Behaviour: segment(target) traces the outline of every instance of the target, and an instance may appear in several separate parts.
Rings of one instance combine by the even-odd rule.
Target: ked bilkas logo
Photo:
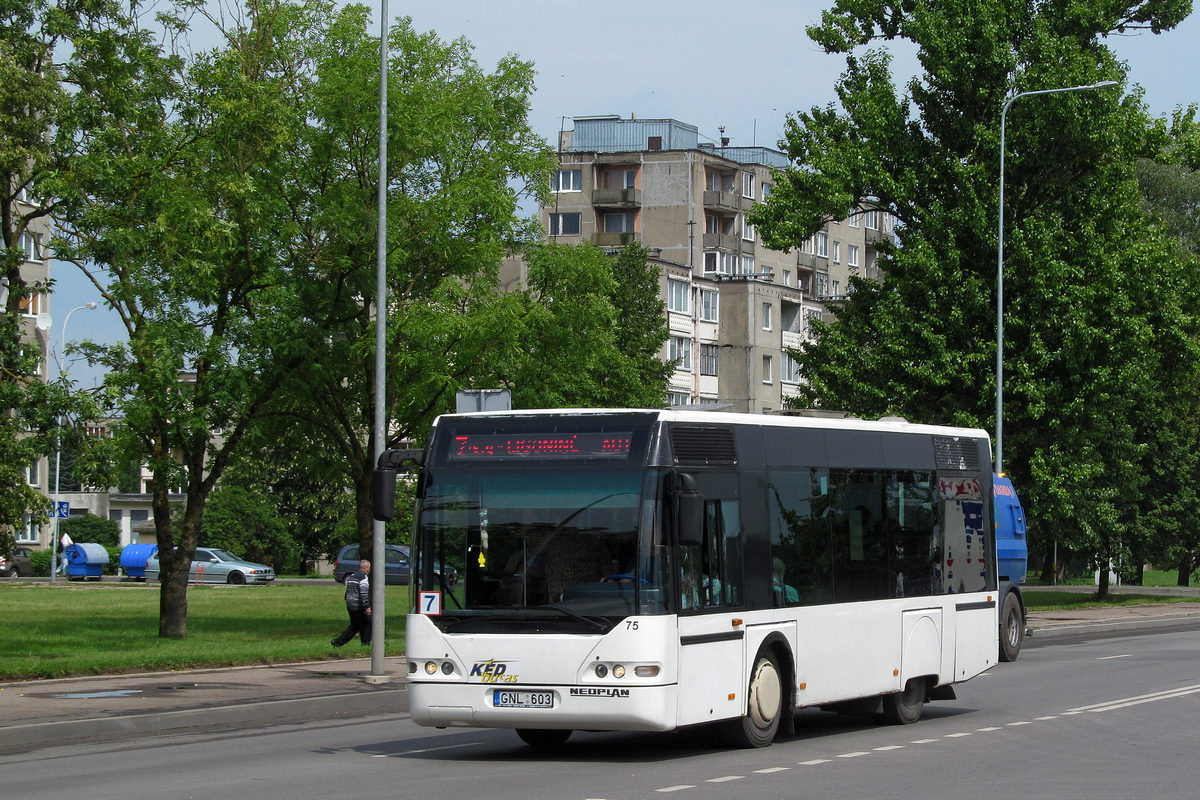
[[[493,659],[485,661],[475,662],[470,672],[470,678],[477,679],[483,683],[516,683],[519,679],[519,664],[513,663],[500,662]]]
[[[582,687],[578,688],[571,688],[569,692],[569,696],[588,697],[605,697],[626,698],[630,697],[630,690],[618,688]]]

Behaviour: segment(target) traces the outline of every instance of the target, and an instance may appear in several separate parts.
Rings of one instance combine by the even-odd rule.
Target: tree
[[[186,635],[187,577],[207,500],[245,434],[292,367],[305,357],[290,332],[293,285],[277,244],[292,240],[295,222],[280,203],[297,165],[294,148],[308,116],[303,92],[311,75],[310,51],[328,19],[330,5],[316,2],[303,6],[268,1],[220,29],[225,48],[185,57],[163,48],[133,21],[127,26],[97,26],[81,37],[63,74],[76,89],[63,126],[56,131],[61,149],[71,151],[70,169],[54,185],[65,238],[58,255],[75,263],[122,319],[129,341],[91,351],[110,370],[104,388],[123,420],[115,442],[151,469],[153,513],[162,568],[159,633],[166,638]],[[169,496],[177,486],[187,495],[182,518],[173,522]],[[183,36],[188,28],[178,17],[159,16],[171,35]]]
[[[644,247],[628,246],[614,257],[592,244],[571,245],[548,243],[528,247],[523,254],[527,269],[526,286],[519,294],[521,306],[514,319],[520,346],[498,365],[495,379],[512,390],[515,408],[588,407],[659,407],[664,403],[671,367],[657,357],[667,336],[665,311],[658,295],[658,272],[647,262]]]
[[[817,108],[789,119],[784,146],[796,166],[780,173],[770,199],[754,216],[769,247],[795,246],[828,220],[845,218],[862,205],[895,215],[898,244],[883,247],[884,282],[852,281],[853,295],[798,358],[805,383],[800,402],[850,410],[864,416],[899,413],[911,419],[994,427],[996,192],[1001,107],[1011,92],[1086,84],[1123,77],[1123,69],[1100,39],[1130,28],[1170,29],[1190,12],[1190,2],[1039,4],[1004,1],[907,6],[846,0],[835,4],[808,33],[828,52],[847,53],[847,70],[837,85],[840,107]],[[1194,323],[1183,314],[1166,320],[1174,289],[1171,277],[1157,273],[1158,243],[1147,239],[1131,165],[1146,146],[1147,123],[1139,98],[1099,90],[1020,100],[1008,115],[1005,228],[1005,468],[1022,488],[1030,516],[1031,548],[1049,551],[1052,534],[1104,565],[1127,554],[1140,529],[1137,504],[1144,483],[1151,409],[1162,408],[1162,357]],[[890,76],[887,55],[861,46],[897,38],[914,42],[924,71],[898,96]]]
[[[490,74],[478,66],[465,39],[446,42],[402,19],[390,28],[388,108],[387,346],[386,355],[388,446],[424,437],[434,415],[452,408],[454,395],[514,349],[515,299],[500,295],[496,279],[501,259],[529,232],[516,214],[521,194],[545,188],[553,164],[547,144],[532,131],[527,118],[534,74],[531,65],[514,57],[503,58]],[[290,308],[306,358],[272,405],[271,431],[309,470],[352,492],[358,540],[365,546],[371,533],[370,483],[377,455],[372,434],[375,407],[376,231],[379,42],[368,35],[369,11],[362,6],[347,6],[322,30],[309,112],[311,123],[295,146],[303,155],[284,200],[300,227],[289,246],[289,271],[303,287]]]
[[[49,0],[27,0],[0,8],[0,111],[5,123],[0,129],[0,552],[12,546],[12,531],[24,525],[27,517],[44,524],[49,501],[26,480],[26,469],[54,450],[56,421],[72,407],[67,385],[46,383],[40,366],[50,347],[48,333],[34,330],[33,322],[22,319],[32,297],[49,291],[48,282],[34,279],[23,270],[36,229],[54,212],[53,197],[44,190],[47,178],[63,167],[63,154],[48,132],[58,121],[67,96],[54,61],[56,49],[73,38],[82,26],[117,17],[115,6],[106,2],[60,3]]]

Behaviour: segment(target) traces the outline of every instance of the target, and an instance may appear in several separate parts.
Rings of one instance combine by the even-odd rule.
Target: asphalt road
[[[91,800],[151,796],[159,800],[242,797],[275,798],[353,796],[365,798],[486,797],[490,800],[609,800],[670,796],[684,798],[926,798],[938,800],[983,794],[1060,798],[1172,798],[1194,796],[1195,718],[1200,709],[1200,633],[1182,632],[1096,637],[1085,643],[1045,644],[959,687],[959,701],[931,704],[921,722],[905,727],[878,725],[866,719],[811,711],[800,713],[797,734],[758,751],[730,750],[711,746],[703,737],[672,734],[578,734],[559,752],[548,754],[523,746],[510,731],[420,729],[400,715],[382,714],[282,725],[40,749],[21,757],[0,757],[6,796],[34,799],[84,795]]]

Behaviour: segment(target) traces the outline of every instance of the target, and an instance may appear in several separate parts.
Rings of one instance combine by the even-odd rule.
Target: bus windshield
[[[418,534],[421,549],[440,563],[461,564],[458,583],[446,596],[442,614],[433,621],[447,631],[522,629],[581,631],[609,630],[619,619],[632,614],[663,613],[663,577],[670,574],[656,553],[662,553],[656,486],[663,482],[642,470],[624,468],[560,469],[514,466],[501,469],[476,468],[431,470],[419,513]]]

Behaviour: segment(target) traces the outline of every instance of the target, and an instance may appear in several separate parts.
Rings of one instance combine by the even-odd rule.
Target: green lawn
[[[342,587],[333,584],[248,586],[194,586],[189,588],[188,637],[179,641],[158,638],[158,584],[34,584],[21,582],[0,584],[0,680],[178,669],[343,658],[368,655],[371,651],[356,640],[340,649],[331,648],[329,640],[347,624]],[[388,587],[386,628],[388,656],[403,654],[404,615],[408,604],[407,586]]]

